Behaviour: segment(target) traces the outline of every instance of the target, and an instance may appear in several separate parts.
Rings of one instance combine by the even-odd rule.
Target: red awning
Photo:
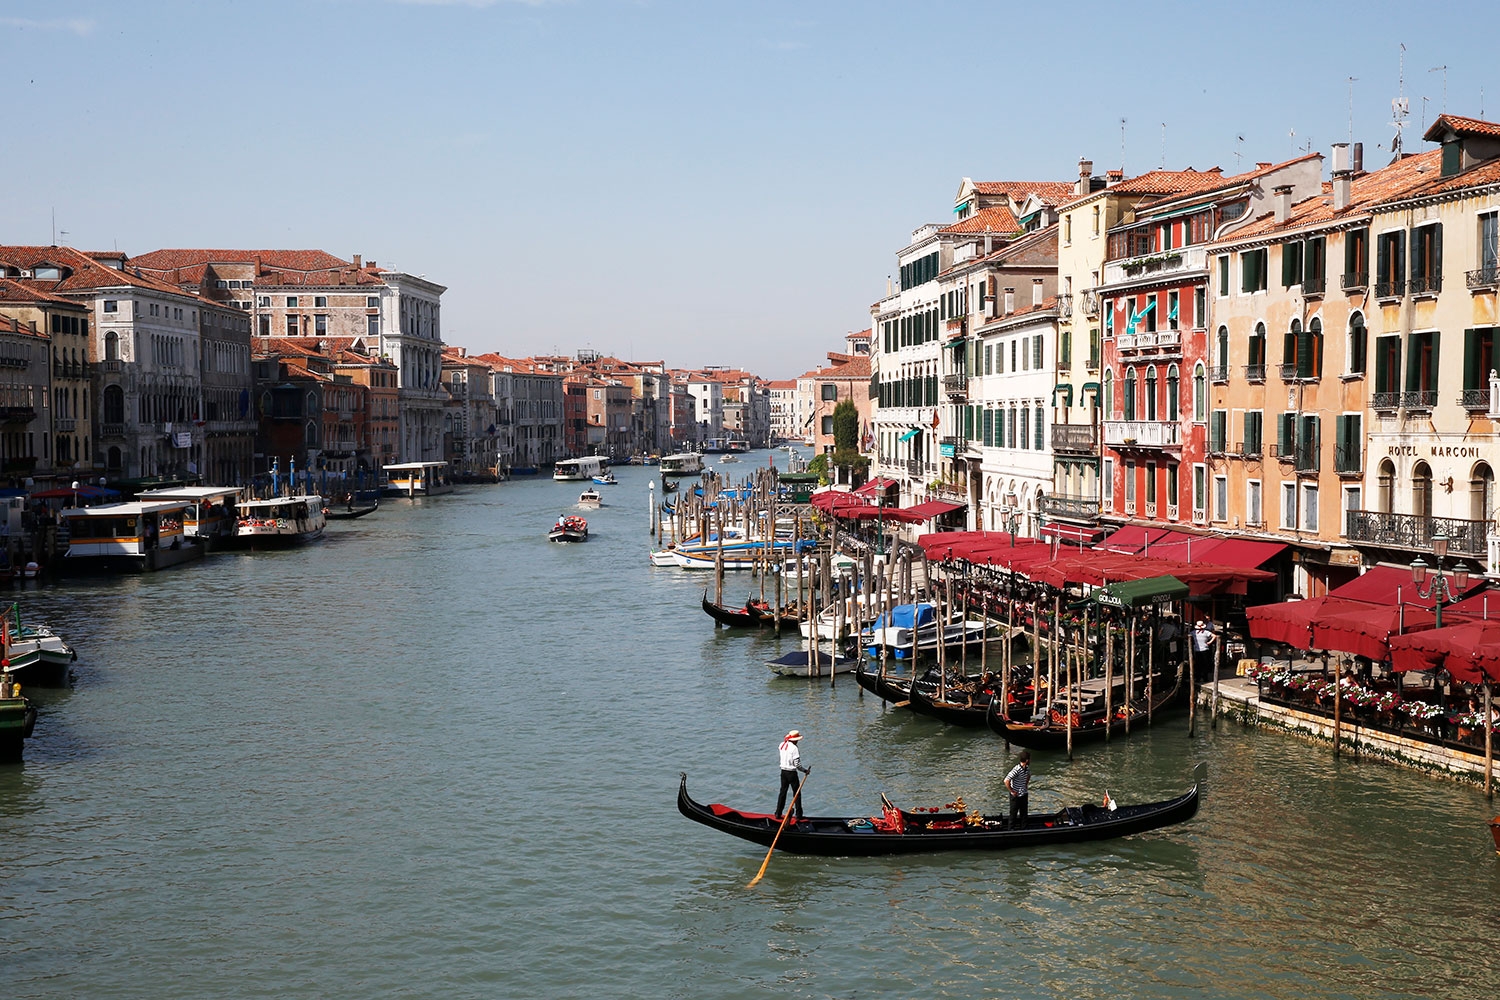
[[[1046,552],[1048,548],[1032,538],[1012,538],[1008,533],[992,531],[953,531],[926,533],[918,536],[917,542],[931,560],[967,559],[977,562],[985,562],[985,554],[1033,548]],[[996,565],[1003,565],[1003,560],[997,556],[994,560]]]
[[[853,493],[866,496],[885,491],[890,487],[899,485],[899,481],[885,477],[877,477],[854,489]]]
[[[1500,620],[1465,623],[1391,638],[1390,645],[1393,670],[1400,671],[1445,668],[1455,680],[1466,683],[1480,683],[1486,680],[1500,681]]]
[[[1425,601],[1419,597],[1409,568],[1379,565],[1370,569],[1360,576],[1330,592],[1330,596],[1361,601],[1372,604],[1394,605],[1399,601],[1408,604],[1418,604],[1428,608],[1434,606],[1430,595]]]
[[[1259,568],[1289,548],[1287,544],[1279,542],[1229,538],[1218,540],[1218,543],[1206,557],[1210,561],[1219,565],[1248,568]],[[1195,561],[1197,557],[1195,549],[1194,556]]]
[[[967,505],[943,501],[931,500],[902,509],[899,512],[918,521],[926,520],[962,509]]]
[[[1091,545],[1098,541],[1103,535],[1103,529],[1061,524],[1048,524],[1041,527],[1040,534],[1044,537],[1055,537],[1061,541],[1086,545]]]
[[[1486,587],[1455,603],[1444,607],[1445,620],[1451,613],[1461,614],[1473,619],[1483,620],[1488,619],[1500,620],[1500,592]]]
[[[812,496],[810,501],[811,505],[820,510],[829,511],[836,508],[869,506],[874,510],[874,506],[866,497],[857,495],[849,491],[831,490],[816,491]]]
[[[1150,542],[1155,542],[1171,536],[1171,529],[1148,527],[1137,525],[1126,525],[1111,534],[1103,543],[1102,548],[1115,552],[1134,554],[1139,553]]]
[[[1312,647],[1348,653],[1379,661],[1391,658],[1390,639],[1400,633],[1430,630],[1435,624],[1435,616],[1425,609],[1412,607],[1372,606],[1351,612],[1320,616],[1312,622]]]
[[[1298,600],[1246,608],[1248,630],[1251,637],[1266,641],[1282,642],[1300,650],[1313,649],[1312,628],[1313,620],[1321,615],[1343,614],[1368,607],[1361,603],[1324,596],[1307,600]]]

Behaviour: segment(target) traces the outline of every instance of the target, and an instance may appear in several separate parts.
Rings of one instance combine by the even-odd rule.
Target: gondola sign
[[[1164,605],[1186,597],[1190,588],[1175,577],[1168,575],[1138,580],[1124,581],[1095,589],[1089,596],[1089,600],[1103,606],[1125,609],[1146,605]]]

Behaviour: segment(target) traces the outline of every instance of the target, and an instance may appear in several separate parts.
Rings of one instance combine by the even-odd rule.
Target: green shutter
[[[1479,388],[1477,372],[1479,360],[1478,351],[1479,340],[1474,329],[1470,328],[1464,331],[1463,389],[1468,390]]]
[[[1440,384],[1440,353],[1441,331],[1433,331],[1431,335],[1432,348],[1431,355],[1431,389],[1437,389]]]
[[[1441,223],[1437,223],[1432,228],[1432,267],[1431,272],[1428,276],[1428,291],[1436,290],[1441,279],[1443,271],[1443,228]]]
[[[1286,413],[1278,414],[1278,456],[1288,457],[1292,451],[1293,435],[1293,423],[1296,414]]]
[[[1456,139],[1443,143],[1442,150],[1440,173],[1443,177],[1453,176],[1459,173],[1461,169],[1461,155],[1462,145],[1460,140]]]
[[[1289,287],[1299,282],[1301,269],[1297,251],[1301,244],[1291,242],[1282,244],[1281,250],[1282,272],[1282,287]]]
[[[1381,235],[1377,240],[1377,251],[1376,274],[1374,280],[1378,283],[1389,282],[1394,279],[1390,271],[1391,264],[1390,253],[1394,240],[1386,235]]]

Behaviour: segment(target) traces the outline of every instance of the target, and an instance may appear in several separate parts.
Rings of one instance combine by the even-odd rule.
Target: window
[[[1228,414],[1226,410],[1217,409],[1212,411],[1210,416],[1208,450],[1210,454],[1223,454],[1227,449],[1226,439]]]
[[[1412,475],[1412,512],[1421,517],[1430,518],[1433,512],[1433,506],[1432,475],[1430,467],[1424,462],[1419,462],[1414,469]]]
[[[1469,520],[1490,522],[1495,509],[1494,474],[1488,463],[1479,462],[1471,472],[1470,489]]]
[[[1263,322],[1257,322],[1248,341],[1247,348],[1247,357],[1246,378],[1251,381],[1263,381],[1265,377],[1265,367],[1267,332]]]
[[[1257,250],[1241,251],[1241,292],[1250,293],[1267,290],[1267,267],[1268,249],[1262,248]]]
[[[271,306],[271,300],[269,296],[261,296],[258,300],[259,307],[268,308]]]
[[[1318,532],[1318,488],[1317,484],[1304,483],[1301,488],[1302,498],[1302,530],[1313,532]]]
[[[1113,374],[1112,369],[1106,369],[1103,374],[1102,399],[1103,411],[1107,418],[1113,416]]]
[[[1302,277],[1303,263],[1302,259],[1303,245],[1301,241],[1293,241],[1282,244],[1281,248],[1282,270],[1282,279],[1281,283],[1284,288],[1300,284]]]
[[[327,316],[322,314],[314,316],[315,324],[315,333],[319,336],[323,336],[327,334]]]
[[[1396,405],[1394,397],[1400,384],[1401,364],[1401,343],[1399,335],[1375,337],[1375,389],[1373,404],[1375,408],[1392,408]]]
[[[1145,502],[1153,505],[1157,500],[1157,487],[1158,483],[1157,466],[1154,462],[1147,462],[1145,469]]]
[[[1403,405],[1430,407],[1436,403],[1440,335],[1438,331],[1424,331],[1410,334],[1408,340],[1408,361],[1406,371],[1406,389],[1409,398],[1403,400]]]
[[[1364,374],[1366,370],[1366,357],[1368,346],[1368,335],[1362,313],[1356,311],[1350,316],[1347,352],[1348,374]]]
[[[983,349],[984,353],[983,374],[988,375],[993,373],[993,349],[992,345],[985,345]]]
[[[1258,456],[1263,453],[1263,411],[1246,411],[1243,418],[1243,426],[1242,451],[1244,455]]]
[[[830,414],[821,418],[821,433],[825,436],[833,435],[833,418]]]
[[[1167,316],[1169,329],[1174,330],[1179,329],[1179,305],[1180,303],[1179,292],[1175,291],[1170,291],[1168,299],[1169,308]]]
[[[367,316],[367,335],[371,337],[378,337],[380,332],[379,316],[375,315]]]
[[[1205,369],[1203,364],[1200,362],[1195,365],[1193,383],[1194,420],[1199,423],[1206,421],[1207,403],[1207,398],[1205,380]]]
[[[1227,476],[1217,474],[1214,478],[1214,486],[1212,519],[1216,521],[1226,521],[1228,517],[1228,483]]]
[[[1343,285],[1346,290],[1366,287],[1368,283],[1369,230],[1365,227],[1347,232],[1344,238],[1345,263]]]
[[[1041,450],[1045,447],[1044,442],[1044,421],[1043,408],[1040,406],[1036,406],[1034,412],[1035,416],[1034,421],[1034,449]]]
[[[1224,255],[1217,258],[1218,268],[1218,296],[1223,297],[1230,295],[1230,259],[1229,255]]]
[[[1010,370],[1014,372],[1019,370],[1018,361],[1018,339],[1012,339],[1010,343]]]
[[[1168,370],[1166,380],[1166,419],[1171,422],[1177,422],[1179,418],[1179,404],[1180,386],[1179,371],[1177,365],[1173,363]]]
[[[1362,414],[1341,414],[1336,417],[1336,433],[1335,472],[1340,473],[1359,473],[1362,469],[1363,436],[1362,431]]]
[[[1194,479],[1194,502],[1193,506],[1195,518],[1202,519],[1206,510],[1206,470],[1204,466],[1196,463],[1193,467]]]
[[[1146,420],[1157,420],[1157,369],[1152,365],[1147,370],[1144,382],[1143,400]]]
[[[1071,328],[1067,328],[1060,331],[1059,352],[1059,365],[1064,366],[1071,366]]]
[[[1376,244],[1376,261],[1375,290],[1377,297],[1396,297],[1404,294],[1406,270],[1405,259],[1405,245],[1406,235],[1403,230],[1380,234]]]
[[[1489,404],[1489,375],[1496,366],[1494,353],[1495,327],[1485,327],[1465,330],[1463,385],[1463,405],[1469,409],[1487,408]]]
[[[1281,516],[1280,527],[1288,529],[1297,529],[1297,509],[1296,484],[1291,482],[1283,482],[1281,486]]]
[[[1042,368],[1044,359],[1043,337],[1039,334],[1034,337],[1032,343],[1032,368],[1038,370]]]
[[[285,302],[286,308],[298,308],[298,296],[287,296]]]
[[[1257,526],[1263,524],[1262,509],[1262,483],[1257,480],[1248,480],[1246,484],[1246,526]]]
[[[378,296],[368,296],[366,304],[366,308],[379,308],[379,300]]]
[[[1103,464],[1104,468],[1102,480],[1102,497],[1103,505],[1107,507],[1112,506],[1113,496],[1113,488],[1114,458],[1105,458]]]
[[[1435,293],[1441,291],[1442,265],[1442,223],[1434,223],[1413,229],[1411,237],[1411,252],[1410,291],[1414,294]]]
[[[833,383],[825,383],[820,386],[820,398],[824,401],[838,401],[838,386]]]
[[[1217,330],[1216,344],[1215,365],[1218,370],[1215,376],[1216,380],[1227,380],[1229,361],[1229,333],[1227,326],[1221,325]]]
[[[1065,244],[1071,244],[1071,226],[1072,218],[1070,214],[1064,216],[1063,225],[1063,239]]]
[[[1180,503],[1179,484],[1179,466],[1175,463],[1169,463],[1166,467],[1167,480],[1166,491],[1167,502],[1176,507]]]
[[[1019,425],[1018,442],[1021,449],[1029,449],[1029,434],[1030,410],[1025,406],[1019,407]],[[1016,442],[1012,442],[1012,447],[1016,446]]]
[[[327,296],[314,296],[314,308],[327,308]]]
[[[1500,214],[1490,212],[1478,216],[1478,254],[1479,272],[1470,283],[1472,287],[1489,284],[1495,284],[1500,276]]]
[[[1123,386],[1123,398],[1124,420],[1136,420],[1136,374],[1134,369],[1126,369]]]
[[[286,318],[286,333],[288,337],[297,337],[299,334],[299,317],[296,315],[288,315]]]
[[[1207,307],[1207,292],[1205,286],[1200,285],[1194,291],[1194,313],[1192,319],[1191,328],[1197,329],[1206,327]]]
[[[1097,205],[1093,207],[1093,235],[1097,237],[1100,233],[1101,221],[1101,208]]]
[[[1128,507],[1134,505],[1137,494],[1137,485],[1136,464],[1132,461],[1127,461],[1124,467],[1125,471],[1124,480],[1124,498]]]
[[[1303,252],[1303,272],[1301,278],[1304,295],[1317,295],[1323,292],[1326,286],[1326,241],[1322,236],[1305,241]]]
[[[107,385],[103,392],[103,422],[110,423],[124,423],[124,398],[122,388],[118,385]]]
[[[120,342],[119,335],[114,331],[109,331],[105,337],[105,361],[120,361]]]
[[[1342,499],[1340,513],[1339,535],[1346,535],[1349,521],[1348,515],[1352,511],[1362,510],[1361,502],[1362,488],[1357,485],[1347,485],[1342,488]]]

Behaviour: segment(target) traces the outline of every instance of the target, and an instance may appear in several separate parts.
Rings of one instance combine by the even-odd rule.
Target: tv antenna
[[[1391,124],[1396,130],[1391,147],[1394,159],[1399,159],[1403,154],[1403,143],[1402,134],[1409,116],[1409,103],[1404,93],[1404,54],[1407,47],[1401,42],[1400,47],[1400,66],[1398,80],[1398,97],[1392,100],[1392,119]]]
[[[1429,73],[1442,71],[1443,77],[1443,90],[1442,113],[1446,115],[1447,81],[1447,72],[1448,68],[1445,64],[1440,66],[1429,69]]]
[[[1236,173],[1241,171],[1242,150],[1245,139],[1243,135],[1236,136],[1236,146],[1234,154],[1236,161]]]
[[[1119,118],[1121,134],[1121,170],[1123,176],[1125,162],[1126,124],[1128,120],[1124,117]]]
[[[1357,78],[1351,76],[1347,78],[1349,86],[1349,98],[1348,102],[1349,108],[1349,141],[1352,145],[1353,139],[1354,96],[1354,89],[1353,85]]]
[[[1166,131],[1167,127],[1165,122],[1161,122],[1161,131],[1162,153],[1159,169],[1165,170],[1166,144]]]

